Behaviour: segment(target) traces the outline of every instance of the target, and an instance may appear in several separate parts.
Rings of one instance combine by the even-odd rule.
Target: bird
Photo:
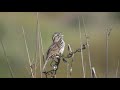
[[[63,39],[64,34],[63,36],[61,32],[55,32],[52,37],[52,41],[53,41],[49,48],[48,49],[46,55],[45,63],[43,67],[43,71],[44,71],[46,66],[48,62],[48,61],[53,60],[53,61],[57,59],[58,57],[59,59],[59,56],[63,54],[65,46],[65,43]]]

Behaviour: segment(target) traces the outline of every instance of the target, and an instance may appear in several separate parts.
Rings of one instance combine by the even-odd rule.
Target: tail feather
[[[43,71],[44,71],[47,64],[48,60],[46,60],[44,66],[43,67]]]

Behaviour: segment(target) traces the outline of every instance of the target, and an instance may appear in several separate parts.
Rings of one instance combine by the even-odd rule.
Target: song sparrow
[[[43,72],[45,68],[47,63],[50,59],[54,60],[59,57],[59,56],[63,54],[65,45],[65,43],[63,39],[63,35],[61,33],[57,32],[53,34],[52,38],[53,42],[51,46],[49,48],[47,52],[46,59],[45,63],[43,67]]]

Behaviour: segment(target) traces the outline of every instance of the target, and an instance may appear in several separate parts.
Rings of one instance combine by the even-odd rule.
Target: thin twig
[[[41,45],[42,54],[43,58],[43,62],[45,62],[44,54],[44,50],[42,38],[41,31],[39,30],[39,37],[40,41],[39,39],[40,43],[39,41],[39,49]],[[42,79],[42,66],[41,55],[40,57],[40,66],[41,70],[40,68],[41,77]],[[39,13],[37,13],[37,16],[39,20],[39,14]],[[38,25],[39,23],[40,24],[39,21],[38,19]],[[40,25],[39,26],[39,27],[40,30]]]
[[[66,63],[67,69],[67,78],[69,78],[69,62]],[[68,50],[70,54],[71,52],[70,53],[71,49],[71,48],[69,44],[68,45]]]
[[[39,42],[39,53],[40,65],[40,73],[42,79],[42,63],[40,50],[40,39]],[[38,32],[39,34],[39,39],[40,37],[40,32]]]
[[[10,71],[11,77],[14,78],[14,75],[12,69],[8,60],[7,54],[6,53],[5,48],[1,39],[1,44],[4,52],[5,58],[6,56],[6,61]]]
[[[70,79],[72,77],[72,73],[73,69],[72,69],[73,57],[72,60],[70,67]]]
[[[87,45],[88,51],[89,63],[91,76],[92,78],[92,74],[91,70],[92,66],[91,61],[91,55],[90,50],[89,39],[88,35],[86,31],[86,27],[84,22],[84,18],[82,16],[84,28],[86,40],[87,40]]]
[[[43,56],[43,60],[45,60],[44,55],[44,50],[42,38],[41,31],[39,31],[40,35],[40,39],[41,43],[40,41],[42,52]],[[39,15],[39,14],[38,13],[38,15]],[[39,24],[39,21],[38,22]]]
[[[36,33],[36,46],[35,59],[35,78],[36,76],[37,71],[36,73],[36,71],[37,67],[36,69],[37,65],[36,67],[38,58],[39,46],[39,37],[38,33],[39,35],[38,31],[38,27],[39,29],[38,24],[38,13],[37,15],[37,20]]]
[[[95,73],[95,68],[93,66],[91,69],[92,74],[92,78],[97,78],[96,71]]]
[[[108,36],[106,32],[106,79],[108,76]]]
[[[40,29],[39,22],[39,13],[37,11],[37,41],[36,45],[37,43],[37,48],[36,49],[38,49],[38,53],[39,54],[35,53],[37,54],[36,56],[38,55],[39,59],[40,64],[39,62],[40,66],[40,75],[42,79],[42,63],[40,50],[41,48],[40,49],[41,45],[40,40],[41,42],[40,37],[41,39],[40,34],[41,34],[39,30]],[[37,66],[37,61],[36,64]],[[36,69],[37,69],[37,68],[36,67]],[[37,51],[37,50],[36,50],[36,51]]]
[[[69,63],[67,61],[67,78],[69,78]]]
[[[22,30],[24,38],[24,40],[26,48],[28,59],[29,64],[31,73],[32,78],[35,78],[34,75],[32,67],[31,68],[32,64],[30,58],[29,52],[27,44],[26,38],[23,26],[22,25]]]
[[[108,67],[109,69],[108,64],[108,54],[109,42],[109,37],[112,29],[110,28],[111,29],[107,29],[106,32],[106,79],[108,76]]]
[[[81,56],[82,64],[83,74],[83,78],[85,78],[85,74],[84,65],[83,57],[83,53],[82,49],[81,50]],[[80,20],[78,16],[79,23],[79,27],[80,39],[81,44],[80,42],[81,45],[81,48],[82,48],[82,33],[80,29]]]
[[[119,65],[119,61],[118,59],[118,63],[116,71],[116,78],[118,78],[118,73]]]
[[[70,75],[69,75],[71,79],[72,71],[72,64],[74,60],[74,52],[71,58],[72,58],[72,60],[70,64],[70,69],[69,72],[70,70]],[[70,55],[72,52],[73,52],[71,48],[70,44],[68,44],[68,49]]]
[[[86,67],[86,62],[84,62],[84,64],[85,70],[84,68],[85,74],[87,70]]]
[[[44,51],[43,45],[41,32],[40,31],[40,35],[41,47],[43,56],[43,60],[45,63]]]

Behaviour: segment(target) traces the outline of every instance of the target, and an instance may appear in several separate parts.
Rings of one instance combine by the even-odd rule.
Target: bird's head
[[[61,38],[62,40],[64,35],[61,34],[63,33],[58,32],[57,32],[53,34],[52,38],[53,42],[58,42]]]

